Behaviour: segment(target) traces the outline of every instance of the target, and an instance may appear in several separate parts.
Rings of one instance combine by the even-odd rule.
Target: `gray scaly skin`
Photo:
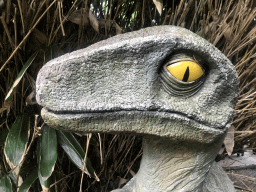
[[[97,132],[106,133],[138,134],[143,135],[143,154],[140,169],[134,178],[125,187],[113,191],[118,192],[138,192],[197,191],[230,192],[235,191],[232,183],[222,169],[218,167],[214,160],[221,146],[227,130],[231,123],[234,108],[238,94],[238,77],[232,64],[221,52],[210,43],[193,33],[183,28],[172,26],[158,26],[116,36],[97,43],[87,48],[66,54],[47,63],[41,70],[37,79],[37,102],[43,106],[41,114],[45,122],[55,128],[74,132],[85,133]],[[177,53],[197,55],[204,60],[205,75],[201,85],[194,92],[179,96],[173,94],[163,87],[162,68],[169,58]]]

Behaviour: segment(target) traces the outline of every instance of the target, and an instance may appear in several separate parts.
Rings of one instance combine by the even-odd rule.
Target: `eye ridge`
[[[185,72],[184,76],[182,80],[183,81],[187,82],[189,77],[189,66],[187,66],[187,68]]]

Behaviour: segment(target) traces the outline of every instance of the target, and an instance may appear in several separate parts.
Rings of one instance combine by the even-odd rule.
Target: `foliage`
[[[256,111],[256,88],[255,84],[256,76],[256,43],[256,2],[252,0],[239,0],[235,1],[221,0],[172,0],[168,1],[156,0],[149,1],[143,0],[77,0],[73,1],[41,0],[37,1],[29,0],[6,1],[0,0],[0,90],[1,103],[0,108],[0,148],[2,152],[0,158],[0,189],[8,191],[14,190],[27,191],[30,187],[30,191],[50,190],[64,191],[72,190],[99,191],[111,190],[120,186],[134,175],[134,171],[138,171],[139,158],[141,154],[141,142],[140,137],[115,135],[95,134],[81,137],[55,130],[44,124],[40,116],[40,108],[35,101],[35,79],[40,68],[49,60],[65,53],[88,46],[94,43],[118,34],[156,25],[175,25],[187,28],[205,38],[219,48],[233,62],[239,75],[240,81],[240,96],[236,107],[233,125],[235,129],[235,148],[239,149],[245,145],[254,150],[256,146],[256,123],[254,115]],[[49,133],[53,134],[57,139],[51,140]],[[43,148],[52,142],[51,147]],[[48,159],[44,162],[42,154]],[[69,157],[74,156],[78,157],[70,160]],[[42,166],[47,168],[42,171]],[[230,154],[232,149],[228,149]]]

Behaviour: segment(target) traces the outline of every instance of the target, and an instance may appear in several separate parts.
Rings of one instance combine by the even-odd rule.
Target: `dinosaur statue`
[[[59,57],[48,62],[40,71],[37,78],[37,102],[43,107],[41,114],[47,124],[58,129],[84,133],[90,133],[95,132],[121,134],[136,134],[143,135],[143,154],[139,171],[122,189],[113,190],[117,192],[166,192],[170,191],[231,192],[235,191],[231,181],[223,170],[216,164],[214,160],[223,142],[227,129],[231,125],[234,107],[237,101],[239,80],[233,65],[221,52],[206,40],[187,30],[176,26],[156,26],[129,33],[118,35],[85,48]]]

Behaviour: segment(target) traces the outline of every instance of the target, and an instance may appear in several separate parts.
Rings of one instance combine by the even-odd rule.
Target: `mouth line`
[[[80,110],[76,110],[70,111],[72,110],[62,111],[57,111],[49,109],[44,107],[44,109],[51,113],[55,114],[57,116],[80,116],[87,115],[91,117],[95,114],[99,115],[100,113],[102,116],[115,114],[134,113],[132,114],[140,113],[156,115],[156,114],[160,115],[163,114],[166,116],[172,116],[176,115],[187,119],[188,120],[196,122],[201,125],[206,126],[212,129],[219,130],[224,130],[228,123],[225,123],[225,125],[219,126],[215,126],[212,124],[195,116],[196,115],[190,115],[177,111],[166,110],[162,109],[152,108],[146,110],[140,109],[125,109],[117,108],[119,109],[91,110],[84,111]]]

